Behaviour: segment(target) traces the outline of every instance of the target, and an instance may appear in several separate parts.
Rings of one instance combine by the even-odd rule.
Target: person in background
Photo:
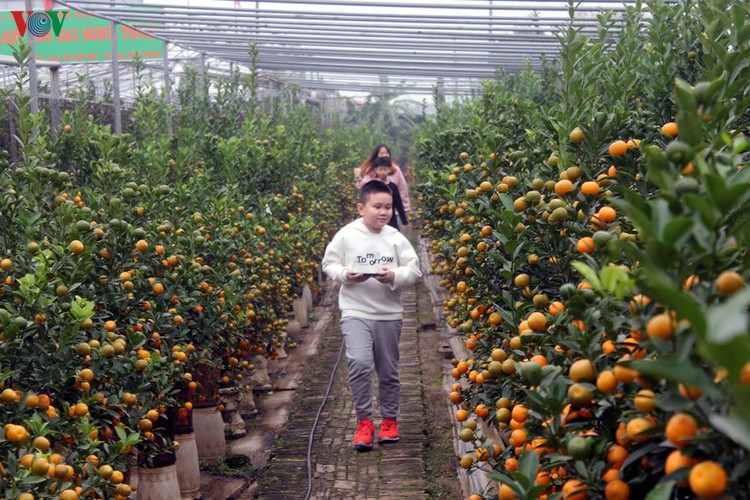
[[[359,175],[360,179],[356,182],[356,186],[359,190],[366,182],[376,179],[373,170],[376,158],[387,157],[391,159],[391,153],[388,147],[384,144],[378,144],[372,152],[359,168]],[[407,213],[411,211],[411,206],[407,183],[400,167],[392,162],[393,169],[393,173],[388,176],[388,180],[395,183],[398,188],[404,208]]]
[[[326,248],[321,268],[333,280],[341,284],[338,303],[341,314],[340,326],[346,348],[349,382],[359,423],[353,438],[353,447],[359,451],[370,450],[373,445],[375,430],[371,389],[371,375],[374,368],[378,378],[378,403],[382,420],[378,437],[380,443],[399,441],[397,421],[399,413],[400,382],[398,370],[400,340],[403,316],[401,289],[414,284],[422,275],[417,254],[405,236],[387,224],[392,215],[392,197],[390,188],[382,182],[376,180],[365,183],[360,190],[357,208],[360,217],[338,231]]]
[[[399,230],[399,218],[404,226],[408,225],[408,220],[398,188],[394,182],[388,180],[389,175],[393,174],[393,166],[390,157],[383,156],[376,158],[373,171],[377,180],[382,181],[390,187],[393,199],[392,206],[393,210],[392,217],[387,224]]]

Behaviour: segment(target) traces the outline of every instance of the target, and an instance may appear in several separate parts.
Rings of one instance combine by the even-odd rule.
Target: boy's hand
[[[347,271],[346,274],[347,279],[351,282],[360,283],[366,281],[369,277],[361,273],[355,273],[351,271]]]
[[[395,273],[391,270],[386,268],[382,268],[380,272],[375,278],[379,282],[385,284],[389,284],[394,282],[395,278]]]

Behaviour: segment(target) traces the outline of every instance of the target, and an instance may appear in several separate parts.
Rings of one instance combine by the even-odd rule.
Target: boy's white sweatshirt
[[[400,288],[415,283],[421,276],[417,254],[408,240],[396,229],[387,225],[378,233],[371,233],[360,218],[344,226],[333,238],[326,249],[322,264],[324,272],[332,279],[342,283],[339,296],[339,307],[342,317],[357,317],[375,320],[402,320],[403,310],[401,299]],[[360,283],[350,282],[346,276],[347,271],[370,273],[379,272],[383,267],[393,270],[396,279],[390,284],[383,284],[372,278]]]

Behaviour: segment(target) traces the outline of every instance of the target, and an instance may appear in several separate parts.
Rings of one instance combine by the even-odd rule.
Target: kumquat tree
[[[224,2],[218,7],[67,1],[62,9],[0,13],[0,20],[16,23],[0,40],[0,492],[0,499],[50,499],[301,498],[305,463],[309,498],[455,497],[460,489],[469,500],[613,500],[750,499],[750,119],[750,2],[735,0],[576,0],[432,2],[356,2],[315,0],[302,16],[287,2]],[[384,415],[379,404],[367,419],[352,401],[343,348],[357,333],[341,334],[337,292],[356,283],[374,305],[381,285],[390,287],[388,321],[405,316],[385,355],[375,357],[403,411]],[[390,215],[418,252],[423,279],[409,250],[409,280],[391,267],[359,276],[344,271],[328,278],[320,267],[327,244],[360,212],[378,219],[364,243],[394,237],[394,251],[407,243],[391,226],[378,237]],[[80,58],[49,56],[44,50],[76,32],[72,22],[107,21],[85,33],[124,33],[154,49]],[[158,469],[169,469],[168,494],[148,492]],[[392,186],[366,186],[360,206],[356,183],[376,175]],[[433,104],[413,100],[411,92],[433,94]],[[351,362],[368,377],[369,358]],[[189,474],[176,471],[190,449]],[[199,459],[199,420],[207,432]],[[400,361],[401,379],[392,377],[393,360]],[[425,17],[399,10],[422,8]]]
[[[271,115],[252,108],[246,121],[226,123],[225,114],[239,109],[250,91],[247,83],[236,79],[222,83],[227,99],[209,101],[188,78],[179,92],[184,100],[173,136],[158,110],[167,107],[156,90],[144,79],[132,112],[133,133],[116,135],[87,116],[83,104],[63,116],[61,133],[52,134],[42,114],[30,114],[26,92],[28,45],[15,54],[21,68],[15,90],[8,95],[17,128],[18,162],[11,168],[6,150],[0,162],[1,196],[0,277],[0,422],[4,429],[0,443],[0,495],[4,498],[127,498],[132,490],[125,475],[129,455],[140,465],[156,466],[176,450],[175,427],[188,420],[194,405],[217,403],[219,386],[239,385],[253,370],[253,355],[274,358],[286,343],[287,312],[305,285],[317,289],[319,264],[326,242],[349,213],[340,209],[354,193],[337,185],[338,171],[350,172],[355,160],[339,155],[351,138],[318,134],[309,110],[282,102]]]
[[[748,311],[750,176],[748,170],[750,107],[750,7],[732,0],[670,3],[644,2],[627,9],[618,40],[612,41],[608,14],[600,14],[598,36],[586,37],[572,27],[559,34],[561,65],[500,78],[484,86],[481,98],[440,108],[436,119],[422,126],[419,136],[420,212],[433,257],[431,268],[448,294],[443,304],[448,324],[466,336],[467,356],[453,361],[451,402],[463,427],[459,437],[476,448],[459,461],[470,472],[482,469],[494,482],[471,499],[750,498],[750,338]]]

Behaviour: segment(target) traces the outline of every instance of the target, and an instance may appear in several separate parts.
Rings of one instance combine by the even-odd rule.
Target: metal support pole
[[[207,78],[206,61],[206,57],[205,53],[200,53],[200,88],[201,92],[207,92],[208,88]]]
[[[30,46],[30,50],[28,67],[29,73],[29,84],[30,110],[33,114],[38,112],[38,95],[37,72],[36,60],[35,43],[34,37],[29,29],[27,31],[27,36]],[[27,12],[32,11],[33,7],[32,0],[25,0],[25,8]]]
[[[60,90],[59,66],[50,68],[51,99],[50,112],[50,122],[52,131],[55,132],[58,130],[60,122],[60,99],[61,95]]]
[[[165,39],[162,43],[163,59],[164,84],[165,92],[165,99],[168,105],[170,103],[171,89],[171,85],[169,71],[168,43]],[[167,122],[167,129],[169,134],[172,135],[172,120],[171,111],[168,107],[166,116]]]
[[[111,25],[112,37],[111,35],[112,47],[112,71],[113,93],[114,130],[115,134],[121,134],[122,130],[121,115],[120,87],[119,74],[119,58],[117,42],[118,36],[117,30],[119,25],[113,21]]]
[[[256,0],[255,5],[255,11],[256,15],[255,20],[255,36],[257,37],[259,33],[260,19],[260,2]]]
[[[9,151],[11,163],[13,166],[14,171],[18,160],[18,150],[17,143],[13,136],[16,133],[15,128],[15,122],[13,116],[14,111],[12,102],[9,99],[6,103],[6,110],[8,118],[8,123],[9,129],[8,133],[9,141]]]
[[[490,5],[489,14],[489,36],[491,41],[493,37],[493,31],[494,26],[493,25],[494,11],[492,7],[493,7],[493,0],[489,0],[489,7]]]
[[[170,100],[171,92],[171,85],[169,65],[168,42],[164,40],[162,44],[163,58],[164,84],[165,88],[165,95],[168,102]]]

